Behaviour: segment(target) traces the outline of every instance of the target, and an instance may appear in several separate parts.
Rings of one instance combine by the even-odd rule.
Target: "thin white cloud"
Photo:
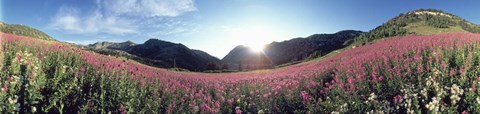
[[[55,17],[52,24],[51,22],[49,25],[49,26],[56,29],[62,29],[68,31],[72,31],[83,32],[83,30],[84,29],[80,28],[79,21],[80,21],[78,15],[77,17],[78,10],[68,7],[61,7],[59,11]]]
[[[195,6],[194,5],[194,1],[192,0],[105,0],[102,4],[107,11],[114,14],[119,15],[137,16],[146,17],[156,17],[163,16],[174,17],[183,14],[183,13],[197,10]]]
[[[103,39],[106,37],[101,36],[100,35],[98,39],[90,39],[84,40],[87,38],[79,38],[83,40],[66,40],[65,42],[77,44],[86,45],[93,44],[97,42],[101,42],[106,40]],[[108,42],[124,42],[123,40],[115,39],[109,39]]]
[[[73,40],[69,40],[64,42],[72,43],[76,44],[85,45],[93,44],[97,42],[100,42],[100,40],[79,40],[71,41]]]
[[[138,32],[134,24],[135,20],[131,20],[127,18],[121,18],[110,16],[105,16],[101,14],[99,10],[95,10],[84,15],[81,14],[78,9],[72,7],[64,6],[61,7],[56,15],[48,26],[50,28],[57,30],[65,31],[69,33],[78,34],[94,34],[105,33],[109,34],[120,35],[132,33],[136,33]]]
[[[191,28],[177,27],[172,29],[166,30],[158,31],[150,33],[147,33],[148,38],[149,37],[153,37],[151,38],[160,36],[173,35],[179,35],[179,33],[187,33],[190,29]]]
[[[165,17],[173,17],[178,16],[184,13],[196,10],[193,0],[97,0],[93,11],[86,12],[82,12],[74,7],[64,6],[61,7],[48,25],[48,28],[74,34],[101,34],[122,35],[136,33],[141,33],[141,28],[147,28],[156,24],[143,24],[142,21]]]

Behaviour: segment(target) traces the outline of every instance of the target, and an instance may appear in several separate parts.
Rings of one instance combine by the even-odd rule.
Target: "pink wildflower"
[[[126,108],[121,104],[118,110],[119,110],[120,114],[126,114]]]
[[[234,102],[233,98],[231,98],[227,100],[227,103],[231,106],[233,106],[233,102]]]
[[[235,114],[241,114],[242,112],[239,107],[237,107],[235,112],[237,113]]]
[[[355,81],[356,80],[352,77],[348,77],[347,82],[348,80],[348,84],[353,85]]]
[[[305,91],[301,91],[301,93],[300,94],[303,100],[304,105],[305,104],[309,102],[310,100],[310,98],[307,92]]]
[[[384,80],[384,76],[380,76],[379,79],[379,81],[383,81]]]
[[[395,96],[393,100],[395,104],[400,103],[403,99],[404,98],[400,95],[396,95],[398,96]]]

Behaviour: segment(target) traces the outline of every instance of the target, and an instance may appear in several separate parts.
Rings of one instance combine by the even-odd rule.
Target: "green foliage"
[[[429,33],[436,33],[438,32],[422,31],[418,31],[414,28],[407,28],[407,26],[416,23],[420,23],[424,22],[426,24],[420,26],[430,26],[434,28],[448,29],[446,30],[440,30],[444,32],[453,31],[460,31],[454,27],[458,27],[465,31],[475,33],[480,33],[480,26],[476,25],[461,18],[452,14],[444,12],[439,10],[431,9],[420,9],[418,10],[412,11],[405,14],[401,14],[398,16],[388,21],[382,25],[368,32],[364,33],[356,38],[355,39],[354,44],[358,45],[359,44],[363,44],[384,38],[396,36],[401,36],[409,34],[421,34],[423,35]],[[437,13],[438,14],[421,13],[423,12]]]
[[[218,64],[212,63],[208,63],[206,67],[207,67],[206,70],[220,70],[220,68],[216,65]]]
[[[348,65],[337,64],[347,69],[336,69],[342,67],[329,67],[309,75],[297,74],[280,77],[268,78],[259,83],[251,83],[261,78],[243,81],[235,80],[217,83],[209,86],[207,81],[201,82],[202,78],[195,77],[191,80],[187,78],[171,78],[164,80],[147,80],[150,78],[132,78],[133,74],[124,70],[104,71],[87,63],[81,55],[72,51],[51,51],[39,52],[31,45],[21,45],[14,42],[6,43],[1,42],[0,50],[0,113],[208,113],[206,109],[216,107],[211,113],[234,113],[238,111],[245,113],[377,113],[437,113],[480,112],[480,85],[479,81],[480,69],[480,46],[478,42],[463,46],[453,46],[453,48],[441,48],[414,50],[401,54],[396,58],[382,58],[385,60],[360,60],[356,63],[364,66],[358,68],[360,73],[349,74]],[[404,25],[400,22],[392,22],[390,26],[376,32],[371,36],[383,37],[397,34],[407,34],[403,32],[397,33]],[[350,83],[348,77],[361,77],[356,81]],[[169,82],[180,84],[192,84],[192,86],[179,86]],[[374,75],[383,77],[386,79],[373,79]],[[371,41],[376,39],[368,37],[364,41]],[[215,103],[222,102],[217,107]]]
[[[124,51],[109,49],[96,49],[86,48],[86,50],[88,50],[105,55],[112,56],[114,56],[118,58],[125,58],[130,60],[134,60],[138,62],[143,64],[152,66],[160,68],[167,68],[171,69],[175,71],[190,71],[187,69],[178,69],[171,65],[164,61],[159,60],[155,60],[146,58],[139,57],[128,53]]]
[[[439,28],[448,28],[448,27],[456,25],[456,22],[451,19],[451,17],[441,16],[434,16],[428,15],[426,20],[427,24],[427,25]]]
[[[0,28],[0,32],[7,33],[9,33],[17,35],[27,36],[41,39],[46,40],[54,40],[53,38],[43,32],[28,26],[16,24],[7,24],[0,22],[1,24]]]
[[[2,44],[6,47],[4,55],[7,57],[2,60],[7,67],[0,72],[0,84],[3,89],[0,92],[0,113],[8,113],[15,112],[22,113],[106,113],[108,112],[119,113],[119,108],[124,107],[128,109],[132,112],[137,112],[148,111],[146,106],[140,104],[144,102],[150,102],[150,104],[158,104],[153,94],[153,89],[148,88],[144,89],[137,83],[131,83],[128,75],[124,75],[118,79],[108,78],[115,72],[99,72],[81,59],[80,56],[71,52],[35,52],[33,48],[15,46],[15,44]],[[33,54],[44,53],[46,58],[38,58]],[[85,71],[81,71],[84,67]]]
[[[476,25],[472,23],[465,20],[460,20],[462,21],[457,23],[462,27],[460,28],[462,28],[467,31],[474,33],[480,33],[480,26],[478,25]]]
[[[397,60],[408,60],[420,55],[419,62],[399,63],[389,58],[384,61],[364,61],[363,70],[367,76],[374,75],[385,76],[384,80],[377,80],[369,78],[355,82],[354,86],[359,88],[353,91],[339,85],[332,85],[336,77],[340,77],[337,83],[344,83],[350,75],[346,73],[345,69],[326,69],[313,77],[298,78],[299,87],[277,86],[281,89],[273,89],[260,84],[241,83],[235,86],[227,85],[225,90],[220,95],[216,87],[199,87],[204,85],[200,84],[191,87],[203,88],[202,93],[207,95],[213,99],[233,100],[235,95],[241,96],[233,101],[220,105],[218,113],[234,113],[236,109],[240,110],[245,113],[274,113],[278,112],[291,113],[362,113],[366,112],[375,113],[410,113],[414,112],[423,113],[431,113],[438,112],[435,107],[441,107],[445,112],[454,113],[461,111],[476,112],[480,111],[480,95],[476,88],[480,87],[478,81],[480,56],[478,43],[466,46],[444,49],[428,49],[417,51],[413,50],[401,56]],[[172,112],[201,113],[200,109],[190,108],[195,106],[187,103],[206,103],[198,99],[187,99],[190,95],[189,91],[178,89],[171,90],[158,80],[154,80],[149,84],[141,84],[147,79],[131,79],[131,74],[112,71],[105,71],[101,72],[88,64],[77,54],[72,52],[38,52],[30,47],[20,46],[14,44],[1,44],[4,49],[2,64],[6,66],[0,73],[0,86],[8,88],[0,91],[0,113],[119,113],[123,112],[132,113],[167,113]],[[390,72],[392,67],[397,67],[399,74]],[[215,101],[205,102],[212,107]],[[41,53],[46,56],[36,56]],[[329,90],[329,92],[318,92],[320,91]]]
[[[407,30],[401,27],[404,27],[402,26],[397,25],[394,25],[390,26],[382,26],[379,28],[373,30],[369,32],[362,34],[358,37],[355,39],[357,43],[364,43],[362,44],[369,42],[379,39],[389,37],[395,36],[399,36],[407,34]]]
[[[308,56],[308,57],[303,60],[304,61],[309,61],[315,59],[319,57],[321,57],[327,54],[325,53],[320,50],[318,51],[316,51]]]

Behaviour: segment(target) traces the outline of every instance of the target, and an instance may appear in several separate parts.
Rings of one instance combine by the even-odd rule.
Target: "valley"
[[[439,113],[473,113],[480,112],[480,77],[480,26],[452,14],[432,9],[419,9],[402,14],[369,31],[344,30],[331,34],[316,34],[303,38],[297,38],[267,44],[264,50],[259,52],[242,45],[236,46],[222,59],[217,58],[204,51],[192,49],[183,44],[155,39],[149,39],[141,44],[128,41],[118,43],[105,41],[87,45],[80,45],[62,42],[54,39],[42,32],[28,26],[2,23],[0,27],[0,88],[0,113],[183,113],[233,113],[242,114],[253,113],[257,114],[272,113]]]

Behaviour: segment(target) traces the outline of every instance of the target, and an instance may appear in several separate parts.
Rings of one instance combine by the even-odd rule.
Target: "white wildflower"
[[[454,84],[453,84],[451,89],[452,91],[452,93],[457,94],[463,95],[464,90],[459,87],[458,85]]]
[[[414,110],[408,109],[407,110],[407,114],[414,114],[415,113]]]
[[[410,99],[408,99],[404,101],[406,101],[405,107],[407,107],[407,108],[412,106],[411,102],[413,101]]]
[[[259,110],[258,113],[259,114],[264,114],[264,111],[263,110]]]
[[[444,89],[438,86],[436,86],[435,91],[437,92],[436,96],[441,96],[445,94],[446,92],[443,90]]]
[[[428,97],[428,93],[426,88],[423,88],[421,91],[421,95],[426,98]]]
[[[438,69],[434,67],[432,70],[433,72],[434,77],[435,76],[439,76],[440,73],[441,75],[441,73]]]
[[[24,59],[22,59],[21,58],[20,63],[26,64],[28,62]]]
[[[366,113],[368,114],[374,114],[374,111],[372,110],[368,112]]]
[[[460,100],[460,97],[456,95],[452,95],[451,97],[450,95],[450,98],[452,102],[453,106],[454,105]]]
[[[476,104],[480,104],[480,97],[477,97],[476,100]]]
[[[368,99],[368,100],[372,101],[376,101],[375,100],[377,96],[376,97],[375,93],[371,93],[369,98]]]
[[[431,81],[427,79],[426,86],[431,86],[432,84],[432,82]]]
[[[67,71],[68,66],[64,65],[63,67],[62,65],[62,73],[65,73],[66,69]]]
[[[461,99],[460,96],[463,95],[464,90],[460,88],[460,87],[455,84],[454,83],[450,89],[451,91],[452,96],[451,94],[450,98],[451,100],[453,105],[454,105]]]
[[[11,97],[8,99],[10,104],[15,104],[17,101],[17,97],[19,97],[15,95],[13,98]]]
[[[13,84],[17,84],[20,79],[18,76],[13,75],[13,77],[12,75],[13,81],[10,82],[10,84],[15,85]]]
[[[241,98],[239,98],[239,100],[238,98],[236,102],[239,103],[241,102]]]
[[[34,70],[38,70],[40,68],[38,66],[34,66]]]
[[[436,98],[438,97],[434,97],[433,99],[432,97],[432,101],[426,105],[426,108],[430,111],[436,113],[439,111],[439,99]]]
[[[348,107],[348,105],[349,104],[345,103],[344,104],[340,106],[340,112],[344,112],[347,111]]]

